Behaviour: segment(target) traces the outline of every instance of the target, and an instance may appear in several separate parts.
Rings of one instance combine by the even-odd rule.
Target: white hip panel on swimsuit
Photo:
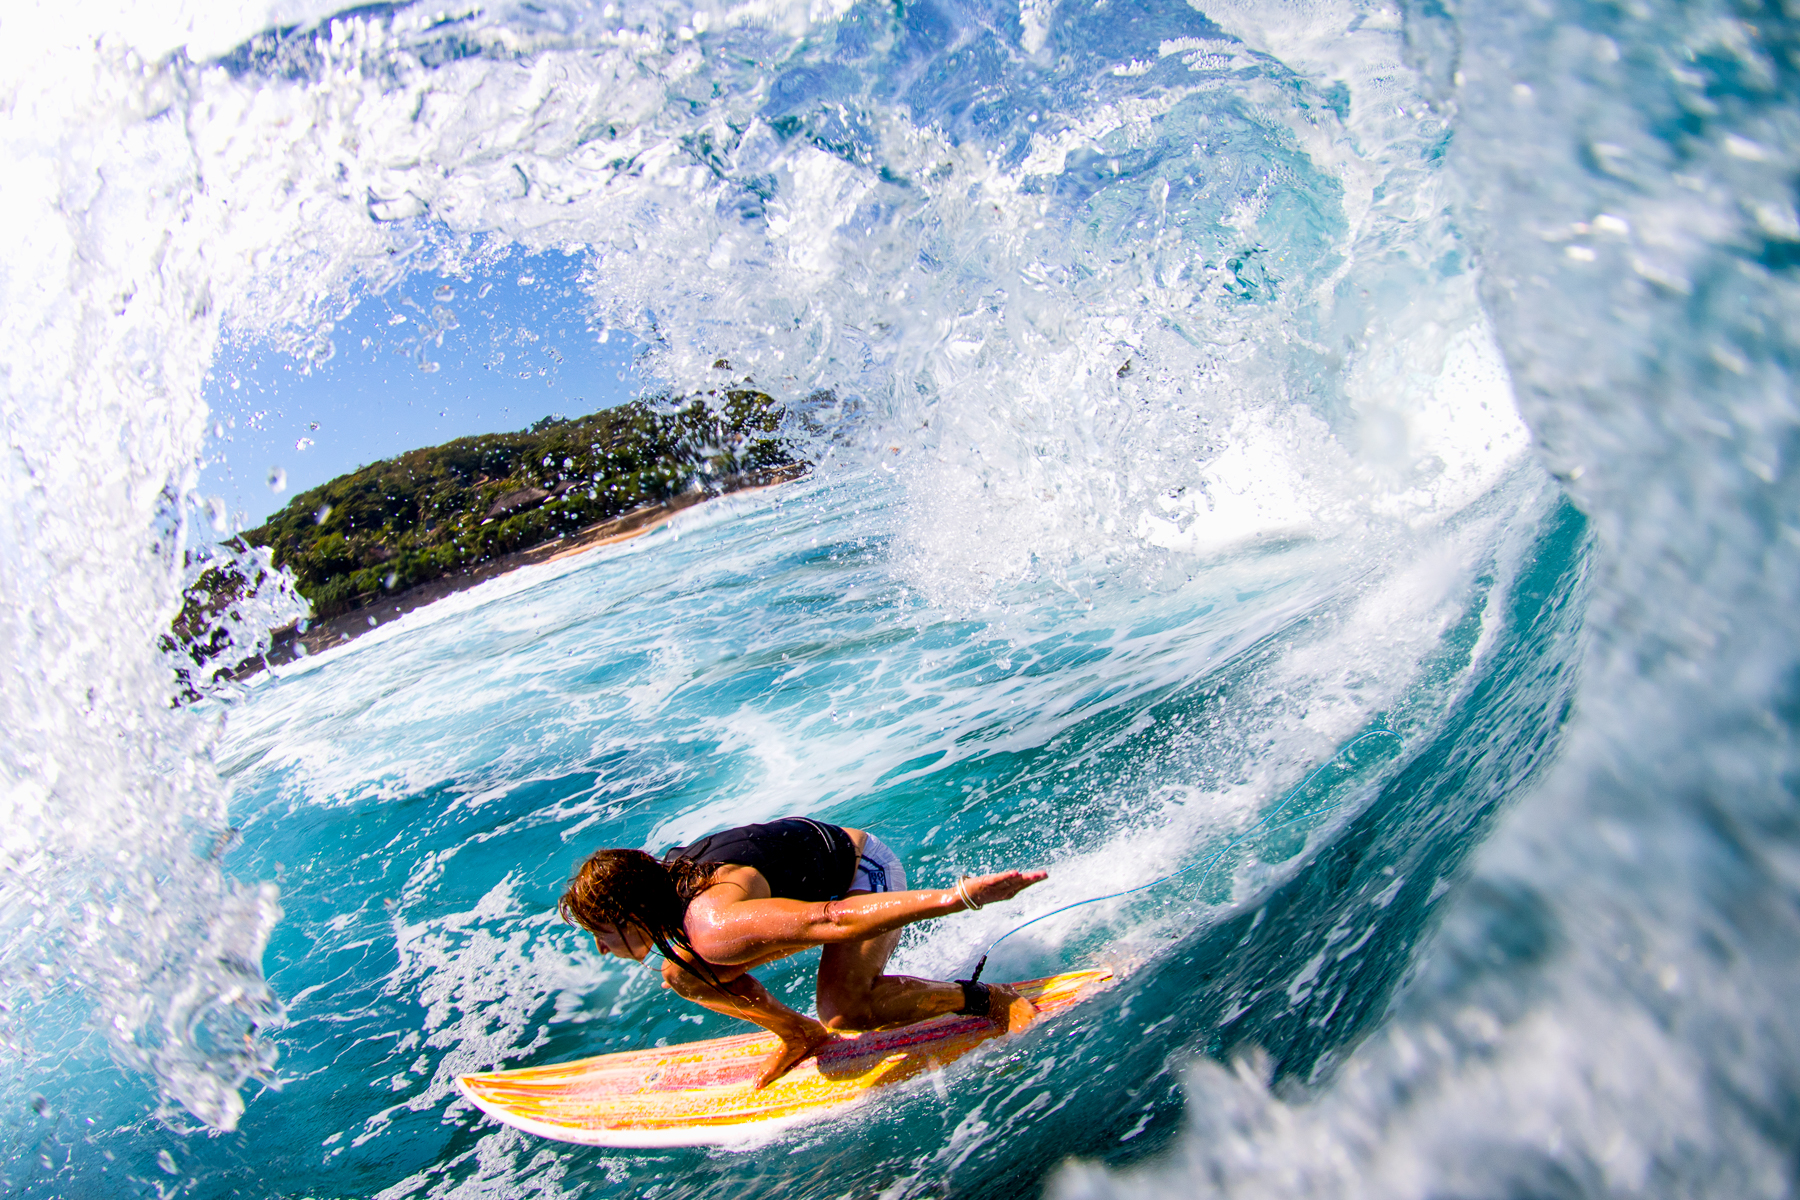
[[[883,843],[872,834],[867,837],[852,877],[850,892],[882,892],[907,890],[908,884],[906,873],[897,856]]]

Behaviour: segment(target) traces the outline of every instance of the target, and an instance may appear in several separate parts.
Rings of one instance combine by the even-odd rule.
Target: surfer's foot
[[[823,1046],[837,1039],[837,1034],[822,1025],[815,1025],[810,1031],[781,1035],[782,1046],[766,1060],[764,1068],[755,1085],[757,1089],[766,1087]]]
[[[1017,1033],[1037,1017],[1039,1010],[1033,1003],[1006,985],[990,984],[987,986],[990,996],[989,1019],[1008,1033]]]

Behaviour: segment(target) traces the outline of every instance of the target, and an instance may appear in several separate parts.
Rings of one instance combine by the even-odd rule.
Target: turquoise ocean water
[[[920,930],[902,949],[899,967],[940,976],[965,973],[983,944],[1025,915],[1210,857],[1316,763],[1273,750],[1305,724],[1279,698],[1331,630],[1356,620],[1367,569],[1301,545],[1246,556],[1165,595],[1094,602],[1021,593],[1017,625],[933,615],[885,570],[882,489],[798,486],[722,502],[636,544],[511,577],[260,686],[232,717],[219,759],[244,818],[244,859],[281,884],[285,914],[264,957],[271,985],[289,1000],[280,1103],[325,1118],[308,1126],[307,1174],[323,1163],[349,1193],[380,1188],[399,1162],[421,1188],[469,1169],[459,1155],[535,1150],[454,1101],[453,1075],[506,1062],[543,1061],[734,1032],[739,1023],[674,1002],[652,970],[602,960],[552,913],[555,899],[582,853],[600,844],[663,847],[721,825],[804,811],[878,832],[922,886],[1019,863],[1053,870],[1031,902]],[[1007,943],[989,977],[1019,979],[1096,961],[1143,962],[1093,1013],[845,1119],[746,1154],[559,1151],[539,1171],[595,1173],[623,1195],[658,1183],[712,1195],[789,1184],[796,1150],[811,1148],[819,1188],[858,1190],[925,1170],[952,1187],[1027,1187],[1064,1154],[1129,1155],[1172,1134],[1182,1108],[1165,1041],[1142,1039],[1144,1026],[1216,1052],[1256,1043],[1306,1076],[1368,1029],[1399,979],[1434,900],[1503,797],[1529,778],[1556,742],[1579,621],[1584,522],[1546,496],[1529,524],[1478,564],[1480,575],[1407,680],[1364,683],[1408,741],[1399,755],[1376,742],[1344,759],[1198,889],[1194,878]],[[815,954],[769,968],[762,977],[795,1005],[809,1005]],[[1222,919],[1242,871],[1267,895],[1254,916]],[[940,1157],[972,1123],[985,1127],[963,1162]],[[1470,753],[1498,728],[1505,753]],[[1205,801],[1219,792],[1243,797],[1231,811]],[[1334,741],[1299,733],[1326,760]]]
[[[32,12],[0,57],[18,239],[0,271],[9,514],[0,542],[7,817],[0,839],[0,1180],[28,1197],[1100,1196],[1788,1196],[1800,1189],[1795,792],[1797,515],[1793,386],[1800,42],[1787,15],[1749,5],[933,3],[568,5]],[[354,304],[442,279],[443,330],[458,290],[518,276],[563,255],[599,333],[635,340],[642,374],[679,391],[750,379],[781,399],[806,479],[701,504],[647,537],[515,572],[191,705],[172,705],[170,664],[154,647],[191,572],[181,548],[230,523],[199,482],[223,399],[208,367],[247,346],[326,372]],[[496,1126],[456,1098],[457,1074],[714,1036],[740,1027],[663,993],[653,970],[600,958],[552,910],[574,865],[599,845],[663,848],[717,828],[796,813],[875,831],[923,887],[1012,866],[1051,872],[1015,902],[913,928],[895,965],[950,978],[1020,920],[1217,859],[1218,868],[1035,924],[996,952],[988,979],[1109,963],[1123,983],[1084,1009],[838,1117],[738,1150],[610,1151],[548,1143]],[[809,1003],[812,956],[760,972],[777,996]],[[274,592],[236,617],[243,642],[300,610]]]

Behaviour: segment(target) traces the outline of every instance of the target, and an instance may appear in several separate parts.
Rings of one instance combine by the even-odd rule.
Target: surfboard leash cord
[[[1204,887],[1213,870],[1228,853],[1258,832],[1271,832],[1341,807],[1345,801],[1339,801],[1279,825],[1271,824],[1305,788],[1340,759],[1350,749],[1364,740],[1382,736],[1390,737],[1403,744],[1399,734],[1385,728],[1367,730],[1346,742],[1326,761],[1316,768],[1287,793],[1286,797],[1253,825],[1228,842],[1209,859],[1194,863],[1146,883],[1117,892],[1074,902],[1033,917],[1003,933],[988,944],[971,974],[965,979],[956,982],[973,984],[978,982],[991,954],[1002,942],[1034,924],[1081,907],[1120,898],[1157,887],[1202,867],[1206,867],[1197,887]]]

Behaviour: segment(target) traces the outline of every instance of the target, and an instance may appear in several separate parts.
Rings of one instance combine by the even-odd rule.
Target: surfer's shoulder
[[[703,908],[714,905],[735,903],[744,900],[768,899],[773,894],[768,881],[756,867],[741,864],[723,863],[716,866],[705,888],[695,896],[689,907],[700,904]]]

